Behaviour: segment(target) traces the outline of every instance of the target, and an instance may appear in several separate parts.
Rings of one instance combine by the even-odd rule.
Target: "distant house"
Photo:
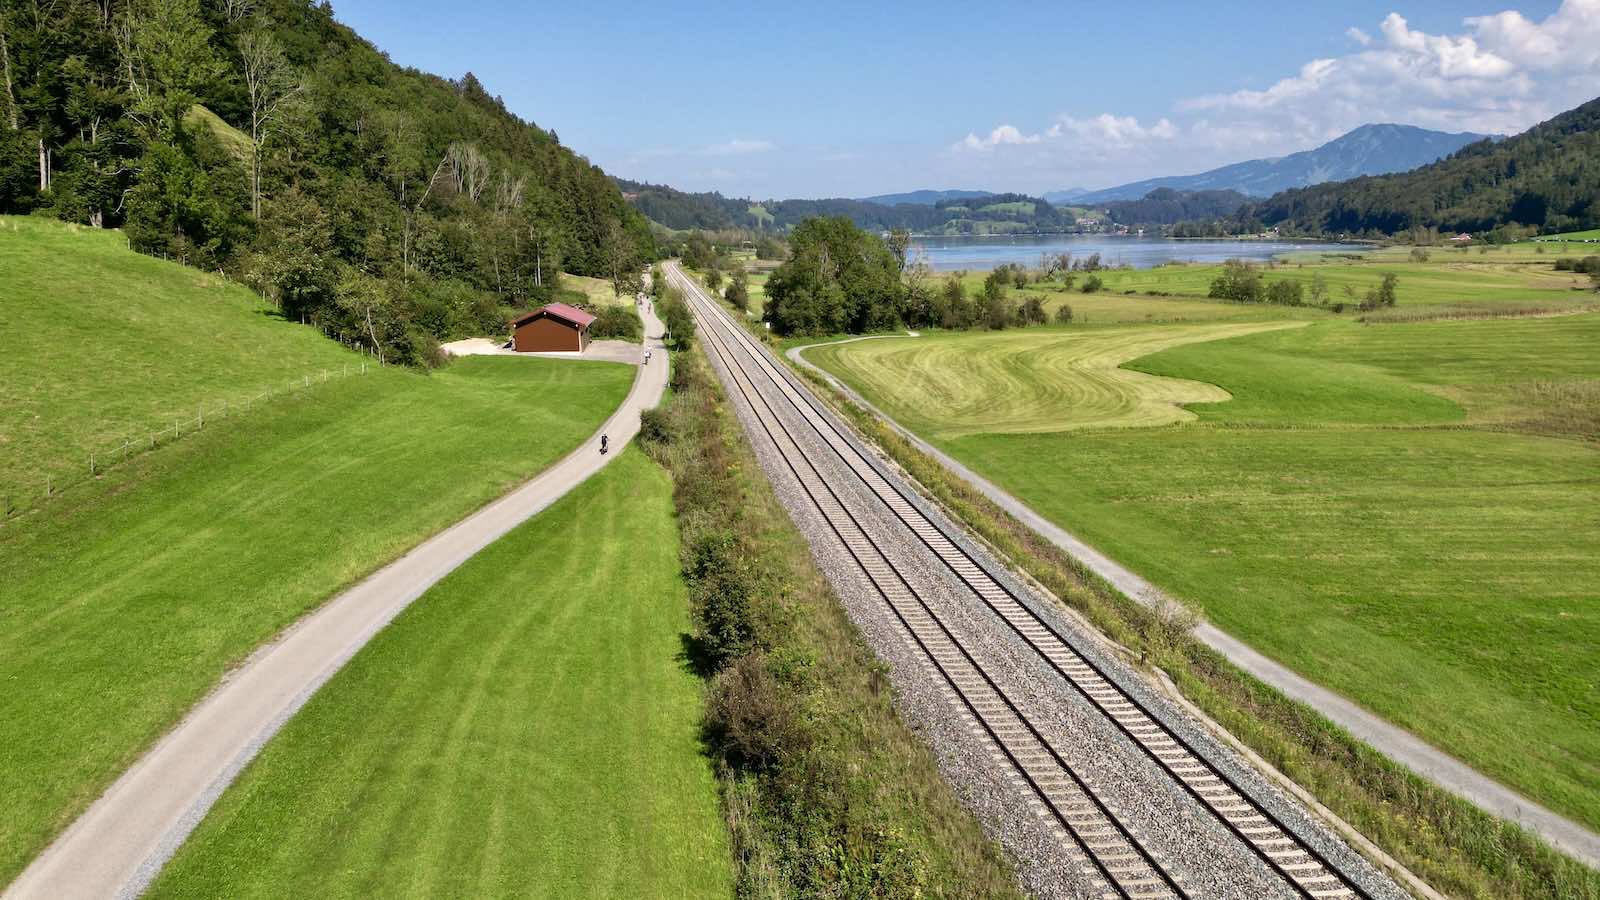
[[[589,344],[589,327],[595,320],[595,316],[564,303],[554,303],[522,315],[513,322],[513,348],[519,352],[582,352]]]
[[[1466,233],[1459,233],[1449,239],[1450,242],[1459,244],[1470,243],[1473,239],[1471,235]]]

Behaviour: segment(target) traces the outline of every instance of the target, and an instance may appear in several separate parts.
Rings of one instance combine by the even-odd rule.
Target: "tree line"
[[[95,226],[124,228],[134,249],[240,277],[284,311],[397,362],[425,363],[435,358],[438,339],[503,330],[506,311],[554,297],[562,270],[624,282],[656,250],[650,228],[603,172],[561,145],[557,135],[510,113],[471,73],[453,81],[398,66],[335,19],[330,5],[293,0],[0,0],[0,212],[47,215]]]
[[[778,335],[811,335],[870,332],[899,328],[996,329],[1072,321],[1071,305],[1059,303],[1053,313],[1046,313],[1043,295],[1032,290],[1020,299],[1011,292],[1035,284],[1052,284],[1062,293],[1076,289],[1087,294],[1102,290],[1101,261],[1097,253],[1076,260],[1069,254],[1046,255],[1037,271],[1010,263],[990,271],[978,291],[968,292],[961,272],[939,277],[925,263],[909,258],[909,233],[893,231],[887,240],[857,227],[846,217],[808,219],[789,235],[790,257],[773,271],[766,282],[763,318]],[[725,296],[738,307],[748,302],[747,282],[736,271]],[[720,286],[720,274],[707,279],[714,289]]]

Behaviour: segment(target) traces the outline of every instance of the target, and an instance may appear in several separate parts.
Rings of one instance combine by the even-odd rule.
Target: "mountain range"
[[[1362,126],[1312,150],[1298,152],[1281,157],[1250,160],[1191,175],[1159,177],[1088,192],[1076,190],[1048,192],[1042,196],[1051,203],[1097,204],[1109,201],[1141,199],[1158,187],[1183,191],[1232,190],[1254,197],[1267,197],[1285,190],[1358,177],[1407,171],[1436,161],[1470,145],[1495,136],[1472,133],[1450,133],[1397,124],[1371,124]]]
[[[1273,225],[1294,233],[1385,235],[1412,229],[1481,233],[1506,228],[1505,238],[1533,231],[1552,233],[1600,228],[1600,101],[1595,99],[1504,140],[1471,144],[1447,158],[1404,172],[1294,188],[1248,205],[1235,214],[1238,228]]]

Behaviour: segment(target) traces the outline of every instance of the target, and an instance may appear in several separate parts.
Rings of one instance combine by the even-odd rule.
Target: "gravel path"
[[[985,667],[995,681],[1082,776],[1193,896],[1254,898],[1299,896],[1145,755],[1023,641],[888,510],[793,407],[777,386],[750,373],[759,406],[764,399],[786,431],[910,584]],[[814,557],[875,652],[889,664],[901,714],[936,750],[943,774],[987,829],[1011,854],[1024,887],[1041,897],[1100,896],[1086,860],[1046,826],[1034,795],[1007,764],[997,763],[988,737],[976,730],[809,498],[754,413],[728,366],[713,353],[713,363],[776,491],[808,541]],[[1169,702],[1093,634],[1018,583],[1001,565],[968,540],[964,548],[1113,676],[1264,805],[1379,898],[1406,896],[1389,880]],[[919,503],[923,513],[953,535],[962,533],[936,510]],[[900,477],[878,459],[879,473],[896,480]]]

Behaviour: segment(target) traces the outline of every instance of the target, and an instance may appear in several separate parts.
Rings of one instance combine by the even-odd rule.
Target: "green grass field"
[[[631,296],[618,297],[610,280],[606,279],[563,273],[560,279],[561,288],[582,294],[583,298],[580,302],[593,306],[629,305],[633,302]]]
[[[229,789],[149,893],[154,897],[408,896],[727,897],[731,891],[730,857],[714,779],[699,744],[700,682],[683,663],[680,637],[691,627],[679,567],[670,480],[637,450],[628,450],[608,468],[539,516],[498,541],[421,597],[324,687]]]
[[[1482,770],[1591,825],[1600,825],[1600,699],[1594,690],[1600,647],[1600,443],[1600,314],[1551,318],[1379,325],[1332,320],[1216,341],[1181,343],[1126,366],[1146,374],[1218,385],[1234,399],[1194,406],[1195,422],[1157,427],[971,434],[968,407],[948,403],[938,392],[949,379],[893,366],[895,355],[863,365],[851,357],[884,355],[876,340],[811,352],[812,358],[951,453],[1266,653],[1410,729]],[[986,360],[948,359],[965,348],[975,357],[992,355],[991,334],[950,337],[944,367],[982,379],[995,402],[1006,403],[1019,370]],[[1053,378],[1088,378],[1075,368],[1036,364]],[[1066,395],[1081,388],[1057,386],[1030,391]]]
[[[1261,272],[1266,281],[1295,280],[1309,290],[1319,274],[1327,288],[1327,303],[1353,307],[1390,272],[1399,277],[1398,298],[1402,316],[1446,317],[1583,311],[1600,305],[1588,276],[1554,271],[1554,261],[1561,256],[1586,255],[1580,250],[1561,252],[1558,244],[1546,248],[1529,243],[1479,248],[1428,248],[1428,261],[1411,261],[1408,247],[1393,247],[1358,254],[1302,252],[1291,254]],[[1203,304],[1217,309],[1209,312],[1194,304],[1208,294],[1212,282],[1221,272],[1222,265],[1174,263],[1147,269],[1114,269],[1097,272],[1105,287],[1097,294],[1083,294],[1080,290],[1088,275],[1077,272],[1074,289],[1063,291],[1060,284],[1036,284],[1012,293],[1012,297],[1041,296],[1048,311],[1063,301],[1072,305],[1080,322],[1139,321],[1189,321],[1216,318],[1259,318],[1263,316],[1324,317],[1331,313],[1313,309],[1277,310],[1229,304]],[[970,294],[979,290],[987,273],[969,272],[962,279]],[[1100,313],[1095,305],[1120,302],[1130,303]],[[1151,306],[1158,299],[1174,306]],[[1343,314],[1357,316],[1352,308]]]
[[[1534,239],[1535,242],[1587,241],[1600,241],[1600,229],[1591,229],[1589,230],[1563,233]]]
[[[258,295],[218,276],[132,252],[120,233],[78,227],[39,218],[0,217],[0,434],[0,506],[6,495],[17,495],[16,505],[43,492],[46,475],[56,480],[83,478],[91,451],[106,454],[129,438],[147,438],[152,430],[171,427],[175,418],[194,419],[201,403],[214,412],[225,400],[235,403],[308,374],[359,365],[361,358],[310,328],[282,320]]]
[[[1158,425],[1192,420],[1195,415],[1179,404],[1215,403],[1229,399],[1229,393],[1211,384],[1179,378],[1159,377],[1120,367],[1125,363],[1173,346],[1242,335],[1267,329],[1296,326],[1273,323],[1227,323],[1185,326],[1096,328],[1040,328],[973,334],[940,334],[926,337],[884,338],[819,347],[807,356],[858,384],[871,384],[877,396],[902,414],[901,424],[928,435],[943,438],[980,433],[1054,432],[1080,428]]]
[[[0,842],[0,884],[10,880],[28,859],[241,658],[288,623],[425,538],[549,464],[594,430],[627,393],[634,370],[622,365],[534,359],[472,358],[428,376],[387,369],[313,387],[307,396],[265,406],[144,456],[0,529],[0,685]]]

